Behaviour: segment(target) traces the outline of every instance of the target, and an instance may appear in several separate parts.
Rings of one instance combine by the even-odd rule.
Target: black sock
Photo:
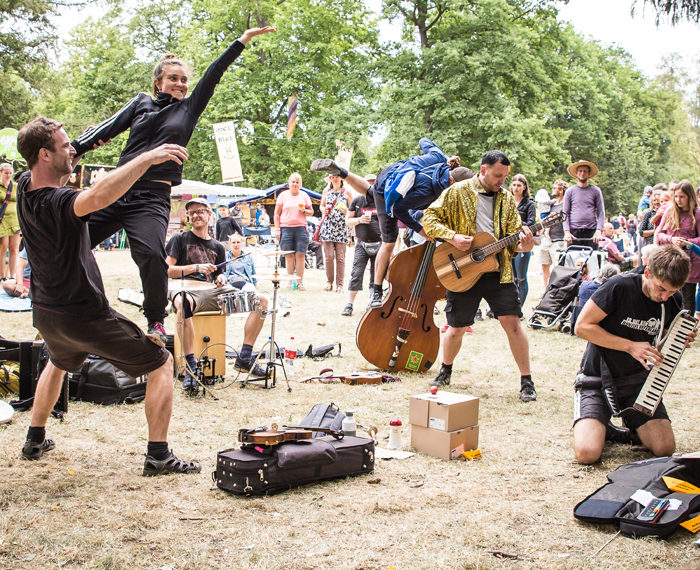
[[[530,385],[534,385],[530,374],[526,375],[521,375],[521,386]]]
[[[441,367],[441,369],[451,374],[453,365],[451,364],[445,364],[443,363]]]
[[[193,353],[191,353],[186,355],[185,354],[185,358],[187,363],[191,369],[193,372],[197,366],[197,362],[195,358]]]
[[[375,292],[380,293],[378,294],[383,294],[383,285],[381,284],[376,284],[376,282],[373,286]]]
[[[148,441],[147,454],[157,460],[163,460],[168,456],[169,452],[167,440],[166,442],[156,442]]]
[[[29,426],[27,434],[27,440],[29,440],[36,443],[40,443],[44,441],[45,437],[45,427],[35,427]]]
[[[247,344],[243,344],[239,353],[239,358],[242,360],[247,362],[250,361],[252,354],[252,345]]]

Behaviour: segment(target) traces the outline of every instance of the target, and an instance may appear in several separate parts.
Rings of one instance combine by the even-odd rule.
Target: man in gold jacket
[[[482,157],[480,171],[473,178],[453,185],[426,209],[422,222],[428,237],[444,240],[464,252],[472,247],[473,236],[478,232],[487,232],[497,239],[521,232],[520,242],[497,253],[499,270],[484,273],[469,290],[462,292],[447,291],[446,315],[449,327],[445,333],[442,348],[442,367],[431,385],[440,386],[449,384],[454,360],[459,352],[466,328],[472,325],[481,299],[485,299],[507,335],[510,348],[521,375],[520,399],[525,402],[536,400],[536,394],[530,371],[528,339],[520,323],[521,312],[517,290],[514,284],[511,259],[518,251],[530,251],[534,244],[533,235],[527,227],[523,227],[512,194],[502,187],[510,169],[509,159],[501,151],[488,151]]]

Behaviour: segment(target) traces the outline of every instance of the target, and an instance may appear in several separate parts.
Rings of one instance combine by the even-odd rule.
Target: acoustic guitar
[[[482,274],[497,270],[500,265],[495,255],[507,247],[520,241],[520,232],[510,235],[498,240],[491,234],[484,232],[478,232],[473,237],[472,247],[464,252],[446,241],[434,250],[433,265],[438,278],[442,285],[447,289],[454,292],[463,292],[469,290],[478,281]],[[534,234],[545,228],[554,226],[562,222],[567,216],[562,212],[558,212],[529,227],[530,231]]]

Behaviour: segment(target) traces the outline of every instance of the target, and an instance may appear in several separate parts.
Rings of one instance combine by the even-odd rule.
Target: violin
[[[287,442],[297,441],[311,439],[314,431],[330,434],[337,439],[343,439],[344,433],[340,430],[335,430],[328,428],[296,426],[284,426],[285,429],[280,430],[273,426],[272,430],[265,427],[251,429],[247,428],[240,429],[238,433],[238,441],[246,446],[256,445],[270,447]]]
[[[420,372],[427,371],[436,361],[440,343],[440,334],[433,317],[435,303],[446,296],[446,289],[439,281],[432,262],[436,243],[428,241],[400,252],[390,262],[387,274],[390,289],[381,306],[367,311],[361,319],[356,332],[356,341],[359,351],[367,361],[381,369],[394,371],[405,370]]]
[[[301,429],[278,430],[274,429],[270,430],[266,427],[252,429],[248,428],[240,429],[238,433],[238,441],[244,444],[253,445],[271,446],[278,445],[285,442],[303,440],[312,438],[312,431]]]

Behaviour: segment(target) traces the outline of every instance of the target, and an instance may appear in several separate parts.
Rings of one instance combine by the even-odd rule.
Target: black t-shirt
[[[175,264],[180,266],[191,264],[205,264],[210,263],[216,265],[224,262],[226,258],[226,254],[224,246],[218,241],[211,238],[206,240],[197,236],[192,231],[188,231],[174,235],[166,245],[166,254],[176,259]],[[192,274],[186,275],[186,279],[191,279],[209,282],[214,282],[217,276],[223,272],[224,266],[218,268],[214,273],[208,275],[198,274]]]
[[[30,180],[30,172],[20,175],[18,186],[18,216],[28,257],[31,263],[32,275],[30,290],[33,303],[38,307],[66,313],[95,316],[108,314],[109,304],[105,295],[101,274],[91,249],[87,225],[88,216],[80,218],[75,215],[73,206],[78,193],[75,189],[46,187],[27,191]]]
[[[552,242],[560,241],[564,239],[564,235],[563,222],[562,222],[551,227],[549,231],[549,236]],[[563,201],[560,203],[555,203],[550,206],[550,215],[559,212],[563,212]]]
[[[368,191],[368,196],[361,195],[353,199],[348,210],[354,212],[354,216],[357,218],[361,217],[364,213],[371,213],[371,221],[367,224],[358,224],[355,226],[355,233],[358,241],[367,242],[371,243],[381,241],[378,218],[377,219],[376,210],[372,197]]]
[[[600,286],[590,299],[607,315],[599,324],[606,332],[637,342],[648,342],[652,345],[659,330],[662,304],[653,301],[642,292],[642,275],[628,273],[613,277]],[[601,347],[589,342],[583,356],[581,367],[583,373],[592,376],[600,376],[600,355],[604,357],[613,378],[632,375],[645,371],[644,366],[627,353]],[[665,329],[669,326],[682,307],[682,295],[678,292],[665,303]]]
[[[237,233],[243,237],[243,232],[241,227],[237,220],[236,220],[231,216],[223,217],[217,220],[216,225],[216,239],[221,242],[228,240],[229,236],[235,233]]]

